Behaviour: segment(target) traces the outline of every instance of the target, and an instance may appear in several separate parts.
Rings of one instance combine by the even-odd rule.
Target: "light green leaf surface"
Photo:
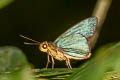
[[[15,0],[0,0],[0,9],[1,9],[13,2]]]
[[[35,80],[32,75],[32,72],[29,66],[25,56],[22,51],[18,48],[10,46],[6,46],[4,47],[0,47],[0,80]]]
[[[63,80],[67,78],[69,75],[70,77],[70,74],[74,72],[76,69],[76,68],[71,70],[67,68],[54,68],[54,69],[53,71],[50,67],[49,69],[45,70],[47,69],[33,69],[33,71],[35,75],[35,77],[40,79],[41,80],[47,80],[45,79],[50,80]]]

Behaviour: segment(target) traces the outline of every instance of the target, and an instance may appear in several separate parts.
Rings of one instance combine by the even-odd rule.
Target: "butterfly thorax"
[[[62,49],[57,47],[55,43],[51,42],[49,42],[45,41],[41,43],[39,48],[41,48],[39,49],[43,52],[49,53],[47,54],[49,55],[60,61],[65,60],[66,60],[66,57],[62,51]]]

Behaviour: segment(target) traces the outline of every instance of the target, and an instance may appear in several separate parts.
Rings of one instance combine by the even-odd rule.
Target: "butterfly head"
[[[38,41],[32,39],[22,35],[19,36],[32,41],[36,43],[30,43],[24,42],[24,44],[31,45],[39,45],[39,47],[40,51],[45,52],[49,51],[48,50],[48,42],[46,41],[42,42],[42,43]]]
[[[41,43],[39,47],[42,52],[47,52],[48,50],[48,43],[49,42],[45,41]]]

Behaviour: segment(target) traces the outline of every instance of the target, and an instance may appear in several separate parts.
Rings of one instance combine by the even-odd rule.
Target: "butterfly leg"
[[[67,58],[66,60],[66,64],[69,69],[72,69],[70,62],[70,59]]]
[[[68,64],[70,69],[72,69],[72,67],[70,63],[70,59],[68,59]]]
[[[66,59],[66,65],[68,68],[69,69],[68,63]]]
[[[46,70],[48,67],[48,65],[50,61],[49,56],[50,55],[47,56],[48,60],[46,66]]]
[[[54,64],[55,64],[53,56],[51,56],[52,60],[52,71],[54,68]]]

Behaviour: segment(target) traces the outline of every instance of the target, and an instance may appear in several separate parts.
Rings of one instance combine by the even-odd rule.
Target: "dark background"
[[[18,36],[21,34],[22,34],[36,40],[41,41],[45,41],[45,40],[49,41],[53,41],[61,34],[70,27],[75,24],[86,18],[91,17],[92,12],[94,8],[95,4],[97,0],[15,0],[14,2],[5,8],[0,10],[0,46],[5,46],[10,45],[18,47],[22,49],[26,55],[31,64],[35,66],[36,67],[42,68],[45,67],[47,59],[46,53],[43,53],[39,51],[38,46],[36,46],[24,45],[23,42],[28,41],[26,42],[31,42],[20,37]],[[120,41],[120,0],[113,0],[112,4],[110,8],[105,21],[102,28],[100,36],[99,36],[97,44],[95,45],[95,49],[94,51],[101,46],[108,43]],[[55,67],[65,67],[65,63],[64,62],[60,62],[56,60],[55,63],[56,61]],[[72,61],[73,67],[77,67],[77,64],[85,61],[78,61],[77,63],[73,63],[75,62],[74,60]],[[48,66],[51,67],[51,64]]]

